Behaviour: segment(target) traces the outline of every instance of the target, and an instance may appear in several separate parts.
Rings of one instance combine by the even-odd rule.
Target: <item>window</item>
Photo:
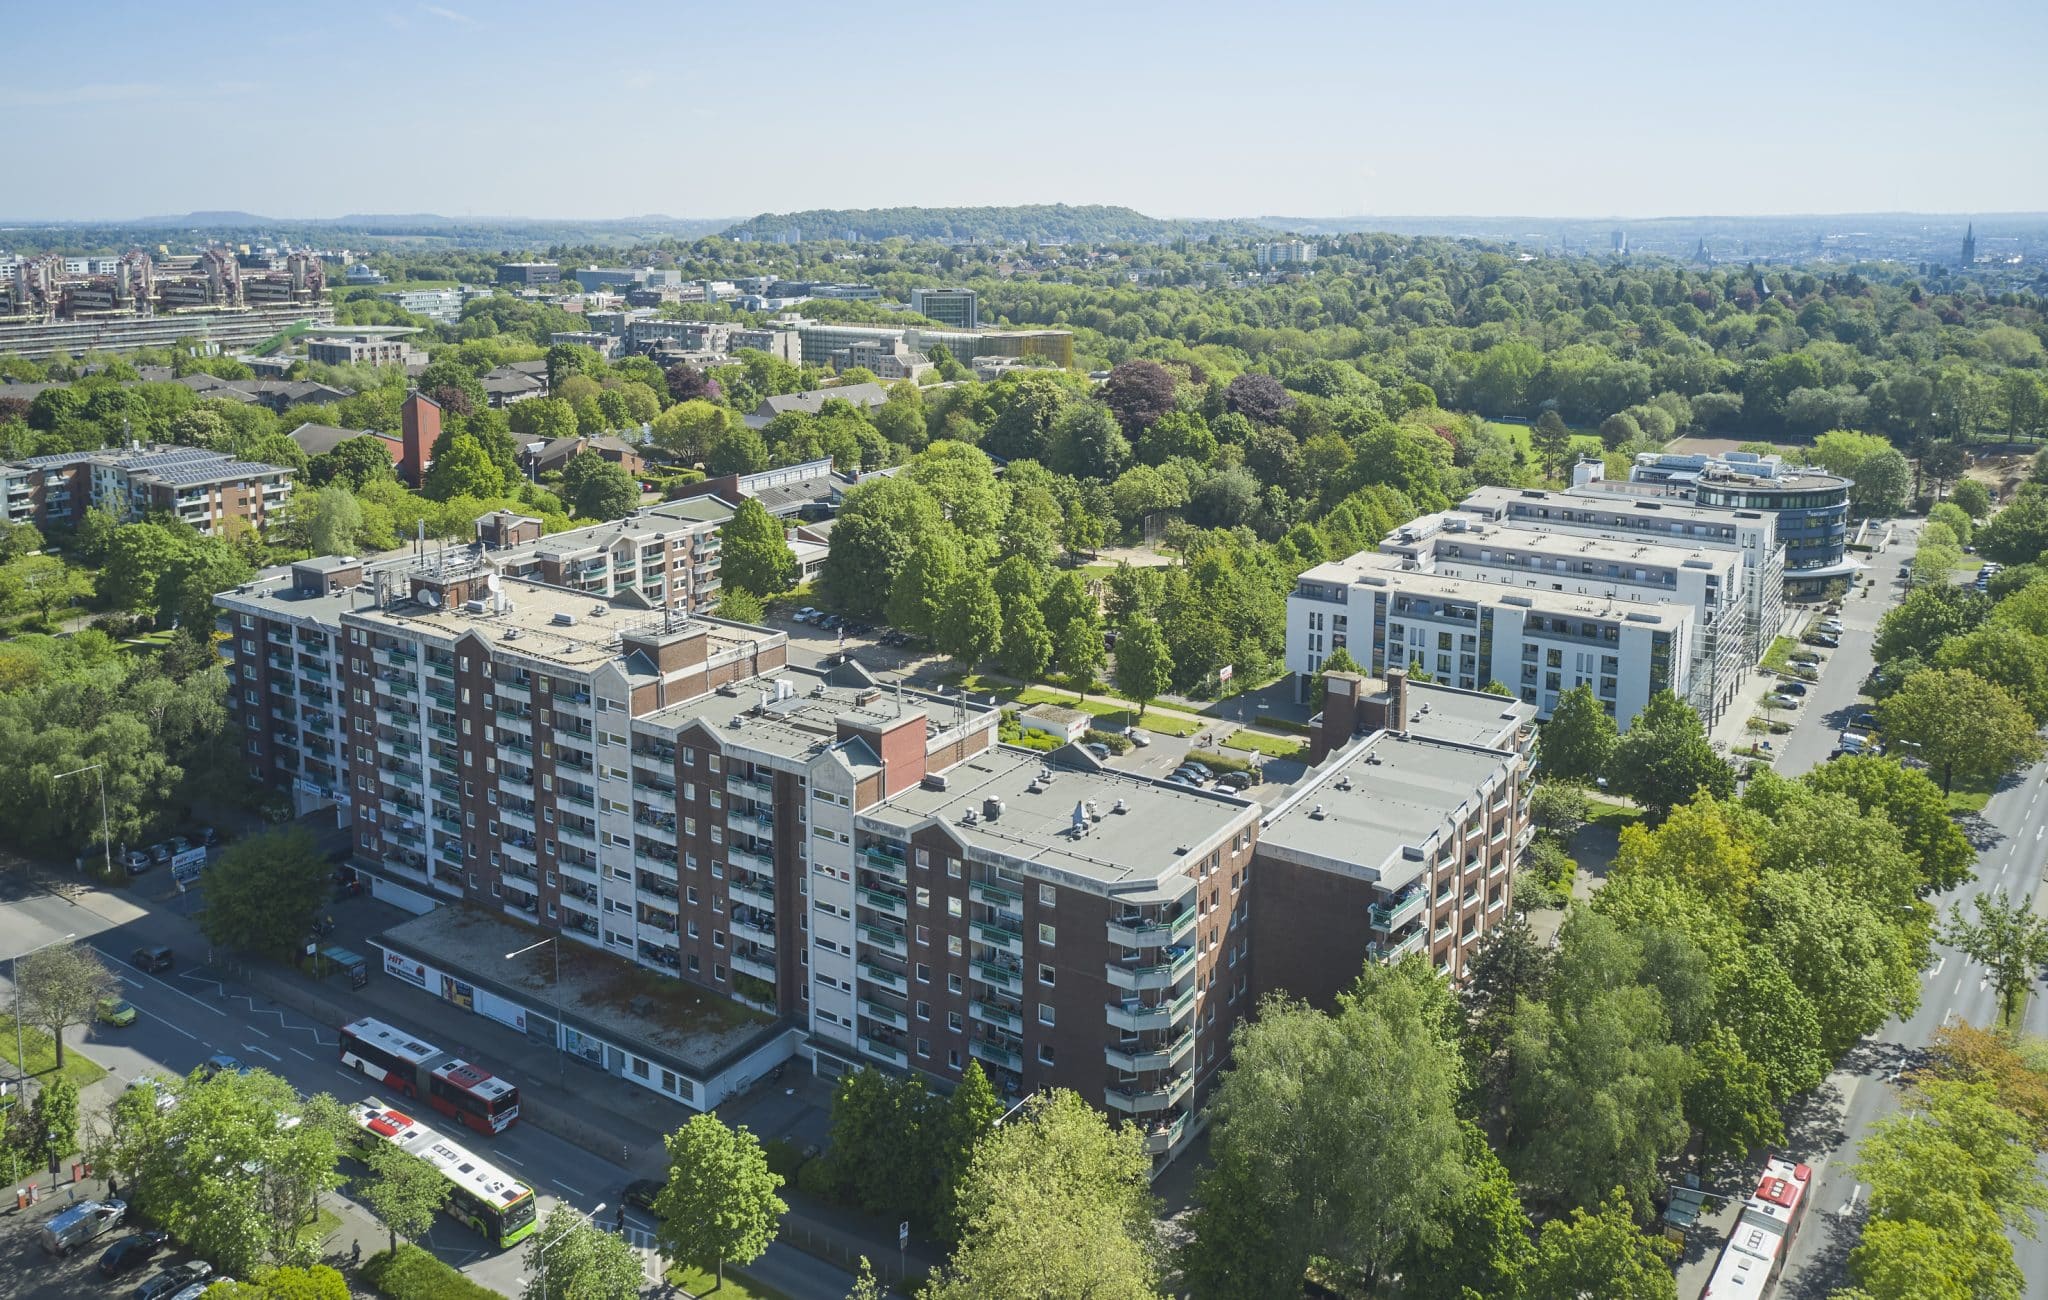
[[[1055,1051],[1051,1044],[1040,1044],[1037,1051],[1039,1062],[1046,1065],[1055,1065]]]
[[[929,927],[923,924],[919,924],[914,927],[915,940],[918,944],[928,946],[930,940]]]
[[[946,899],[948,915],[953,918],[960,918],[963,914],[963,906],[962,899],[957,896],[950,896]]]
[[[961,1013],[957,1011],[948,1011],[948,1025],[950,1030],[955,1033],[964,1032],[964,1021]]]
[[[918,1056],[922,1058],[929,1058],[930,1054],[930,1044],[928,1039],[920,1037],[916,1039],[916,1051]]]
[[[1056,937],[1055,926],[1041,922],[1037,928],[1038,940],[1043,946],[1054,946]]]
[[[915,906],[921,909],[926,909],[930,907],[930,893],[928,887],[918,886],[915,889]]]
[[[1051,1026],[1055,1024],[1055,1010],[1053,1005],[1041,1002],[1037,1004],[1037,1011],[1038,1023],[1042,1025]]]
[[[929,1004],[925,1001],[919,1000],[914,1003],[914,1013],[919,1020],[927,1020],[931,1019]]]
[[[928,964],[920,962],[915,965],[915,978],[919,983],[931,983],[931,972]]]
[[[947,985],[949,993],[959,996],[963,991],[963,980],[958,974],[947,974]]]
[[[947,947],[950,956],[959,957],[963,955],[963,942],[960,936],[954,935],[949,935],[947,941]]]
[[[1055,907],[1057,891],[1054,885],[1041,883],[1038,887],[1038,900],[1040,905],[1046,907]]]
[[[1038,967],[1038,979],[1041,984],[1048,987],[1056,986],[1056,970],[1052,965],[1040,963]]]
[[[947,861],[947,874],[954,878],[960,878],[962,874],[962,864],[960,859],[949,857]]]

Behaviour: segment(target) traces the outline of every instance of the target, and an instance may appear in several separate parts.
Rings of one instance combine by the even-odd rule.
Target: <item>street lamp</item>
[[[541,1284],[541,1300],[546,1300],[546,1276],[544,1266],[544,1254],[555,1245],[564,1240],[583,1224],[589,1223],[607,1208],[605,1203],[601,1202],[592,1209],[580,1216],[577,1224],[573,1224],[562,1232],[553,1240],[540,1245],[535,1255],[535,1273]]]
[[[58,774],[52,777],[52,781],[78,776],[89,771],[94,773],[98,787],[101,811],[103,848],[105,855],[107,877],[112,878],[111,847],[102,764],[95,763],[69,772]]]
[[[23,1091],[27,1076],[18,963],[22,958],[54,946],[72,941],[76,938],[76,933],[71,933],[10,958],[10,978],[14,985],[15,999],[14,1017],[17,1031],[17,1091]]]
[[[566,1029],[562,1019],[562,1007],[559,964],[560,948],[558,937],[551,936],[528,946],[506,954],[504,959],[509,961],[543,946],[553,945],[553,997],[556,1014],[555,1034],[558,1050],[558,1076],[566,1082]]]

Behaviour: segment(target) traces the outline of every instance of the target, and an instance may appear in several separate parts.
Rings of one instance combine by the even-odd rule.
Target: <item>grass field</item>
[[[1644,817],[1641,810],[1630,806],[1593,798],[1589,803],[1588,823],[1607,827],[1618,833],[1627,826],[1640,823]]]
[[[31,1075],[40,1076],[55,1072],[55,1048],[47,1032],[32,1025],[25,1025],[21,1037],[27,1059],[26,1070]],[[104,1077],[108,1071],[72,1047],[67,1046],[63,1073],[82,1089]],[[22,1064],[16,1054],[16,1027],[12,1015],[0,1015],[0,1058],[14,1065]],[[109,1028],[104,1032],[115,1033],[120,1031]]]
[[[724,1285],[719,1290],[716,1274],[692,1267],[672,1268],[667,1275],[668,1281],[699,1297],[716,1297],[720,1300],[791,1300],[784,1292],[749,1281],[728,1264],[724,1272]]]
[[[1487,421],[1488,426],[1509,439],[1524,453],[1532,453],[1531,426],[1497,421]],[[1597,433],[1578,430],[1573,430],[1572,452],[1599,455],[1605,450]]]
[[[1287,759],[1306,758],[1306,746],[1297,739],[1269,736],[1247,730],[1238,730],[1222,741],[1223,747],[1259,753],[1267,757]]]
[[[1792,671],[1790,655],[1795,652],[1798,644],[1794,638],[1781,636],[1774,638],[1763,659],[1762,666],[1768,670],[1788,674]]]

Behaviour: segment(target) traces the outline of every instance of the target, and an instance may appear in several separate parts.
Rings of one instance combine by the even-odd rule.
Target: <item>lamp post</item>
[[[543,946],[553,945],[553,997],[556,1014],[555,1021],[555,1035],[558,1052],[558,1078],[566,1082],[566,1030],[562,1018],[562,1006],[559,974],[560,945],[558,937],[552,936],[505,955],[505,960],[511,960]]]
[[[601,1202],[592,1209],[580,1216],[577,1224],[573,1224],[554,1239],[539,1246],[535,1256],[535,1272],[541,1284],[541,1300],[546,1300],[546,1276],[544,1266],[544,1258],[547,1251],[573,1233],[578,1226],[592,1221],[596,1215],[602,1213],[607,1207],[605,1203]]]
[[[27,1076],[18,964],[22,958],[51,947],[74,940],[77,934],[71,933],[10,958],[10,978],[14,985],[15,1001],[14,1016],[17,1032],[17,1091],[23,1091]]]
[[[82,774],[89,771],[95,774],[99,795],[102,826],[102,839],[105,856],[106,874],[110,880],[112,876],[111,847],[106,800],[104,789],[103,764],[95,763],[69,772],[58,774],[51,778],[53,782]]]

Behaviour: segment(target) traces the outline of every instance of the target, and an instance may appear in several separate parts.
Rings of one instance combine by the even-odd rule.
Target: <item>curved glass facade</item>
[[[1785,551],[1785,581],[1788,595],[1803,597],[1818,595],[1827,584],[1846,576],[1842,571],[1847,536],[1849,481],[1837,477],[1802,474],[1799,481],[1778,486],[1750,478],[1736,483],[1703,478],[1696,486],[1695,499],[1700,505],[1771,511],[1777,516],[1777,538]]]

